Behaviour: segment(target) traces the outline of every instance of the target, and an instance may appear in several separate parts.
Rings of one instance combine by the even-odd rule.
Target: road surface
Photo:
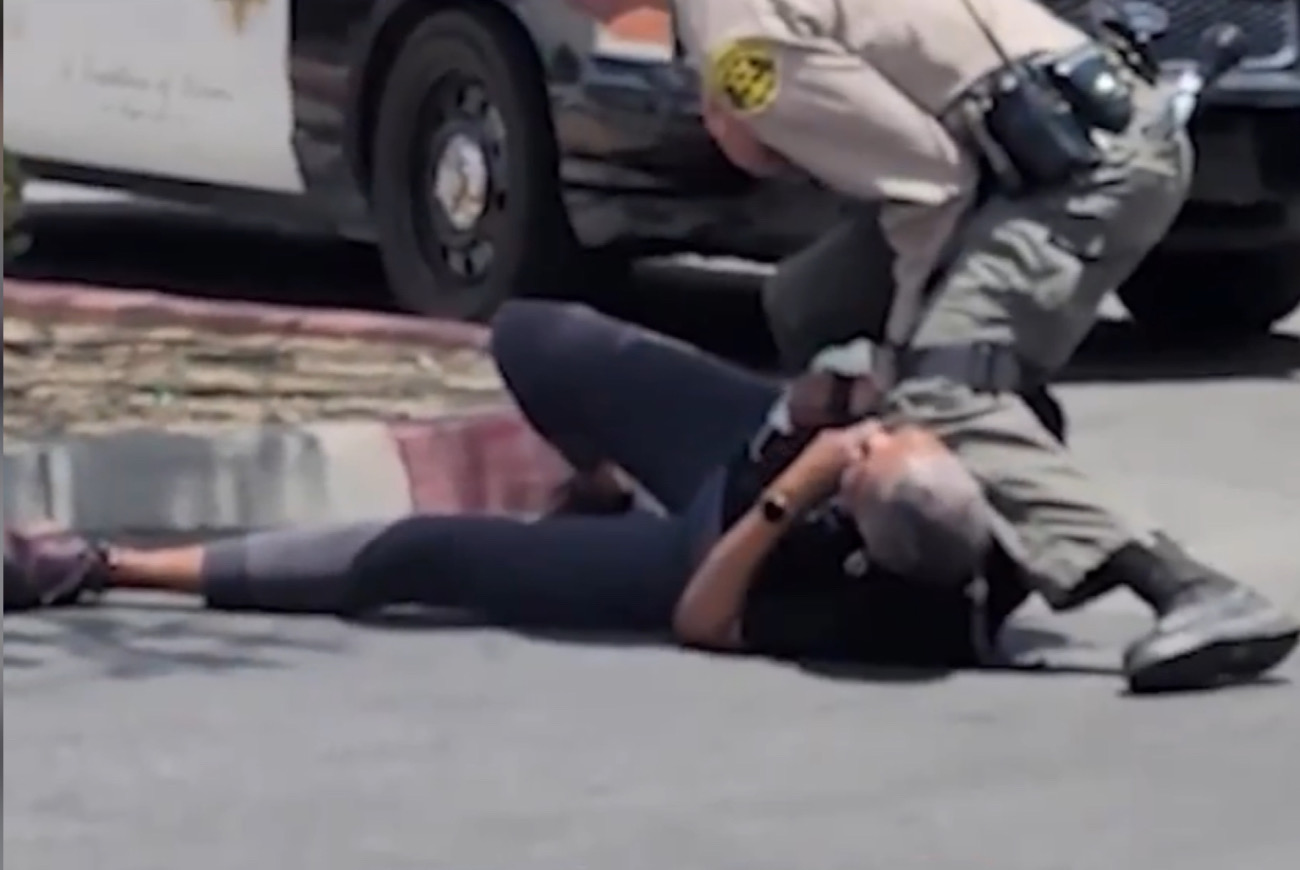
[[[1139,700],[1123,696],[1113,669],[1120,645],[1146,624],[1138,605],[1118,595],[1068,620],[1030,611],[1016,627],[1016,643],[1047,648],[1071,674],[845,674],[589,639],[533,637],[411,620],[361,628],[326,620],[208,614],[154,600],[144,608],[115,605],[5,620],[6,859],[21,870],[284,870],[522,870],[804,870],[1227,870],[1285,870],[1300,854],[1299,660],[1271,684],[1210,694]],[[1300,319],[1242,354],[1162,355],[1146,351],[1122,322],[1102,328],[1065,386],[1078,453],[1137,509],[1147,510],[1200,552],[1294,607],[1300,607]],[[275,244],[197,228],[178,252],[176,230],[141,218],[131,233],[99,217],[64,230],[65,251],[41,253],[50,272],[88,271],[96,234],[141,255],[156,286],[213,272],[212,285],[274,287],[323,251],[375,278],[366,253],[341,246],[274,257]],[[133,255],[106,256],[121,272]]]

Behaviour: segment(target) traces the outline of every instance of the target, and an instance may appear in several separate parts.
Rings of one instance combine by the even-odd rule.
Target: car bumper
[[[1219,107],[1270,110],[1300,109],[1300,68],[1277,70],[1246,70],[1226,75],[1206,96],[1203,103],[1211,109]]]

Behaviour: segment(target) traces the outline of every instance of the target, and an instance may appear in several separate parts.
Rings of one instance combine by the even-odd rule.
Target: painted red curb
[[[457,513],[538,514],[547,508],[552,492],[568,472],[565,462],[536,434],[516,410],[509,408],[499,411],[418,423],[395,423],[389,428],[407,472],[412,510],[425,513]]]
[[[198,299],[146,290],[111,290],[85,285],[25,281],[5,278],[3,288],[4,316],[139,326],[169,325],[180,322],[219,332],[233,333],[259,331],[341,338],[356,338],[457,349],[487,349],[488,332],[483,326],[397,315],[339,309],[307,309],[247,301]]]

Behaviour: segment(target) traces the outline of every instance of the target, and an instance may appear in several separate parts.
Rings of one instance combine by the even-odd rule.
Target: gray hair
[[[899,473],[871,492],[862,494],[851,507],[871,561],[889,570],[927,582],[960,584],[976,576],[992,538],[989,509],[980,485],[955,456],[945,451],[908,455]]]

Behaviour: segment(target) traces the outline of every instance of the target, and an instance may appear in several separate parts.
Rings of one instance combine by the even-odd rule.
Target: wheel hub
[[[432,197],[439,205],[447,221],[454,230],[463,233],[471,231],[487,210],[491,179],[487,156],[481,144],[472,136],[463,132],[455,132],[447,138],[435,162]]]

